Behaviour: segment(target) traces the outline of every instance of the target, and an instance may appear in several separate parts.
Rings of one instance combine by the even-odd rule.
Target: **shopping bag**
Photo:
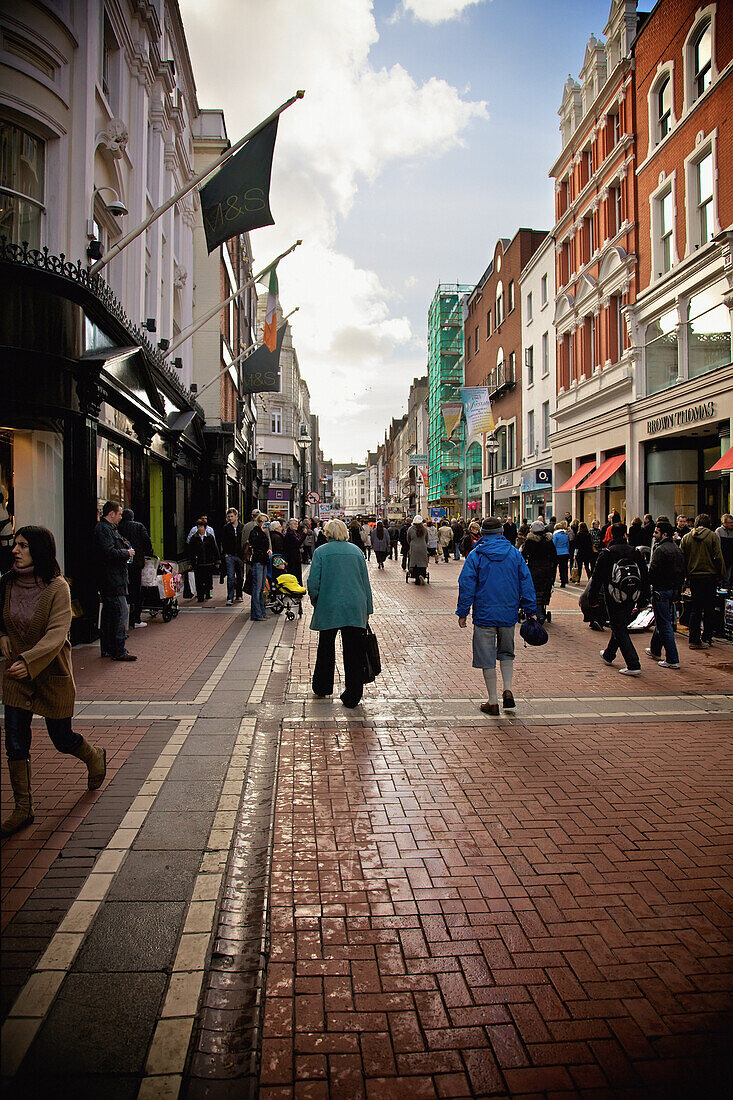
[[[372,683],[381,672],[381,661],[377,637],[368,624],[364,634],[364,683]]]
[[[253,574],[251,569],[247,571],[247,573],[243,585],[243,591],[248,595],[252,595],[253,585]]]
[[[173,579],[173,575],[168,573],[157,576],[157,585],[159,594],[162,599],[169,598],[173,598],[175,595],[175,591]]]
[[[157,557],[145,557],[144,564],[141,574],[141,587],[155,587],[157,583],[157,571],[159,560]]]
[[[578,583],[580,578],[578,566],[577,565],[573,565],[570,576],[572,583]]]

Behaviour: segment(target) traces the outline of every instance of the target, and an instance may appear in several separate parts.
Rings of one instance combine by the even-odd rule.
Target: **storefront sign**
[[[411,453],[413,454],[408,455],[408,462],[410,466],[428,466],[429,462],[429,458],[427,454]]]
[[[664,414],[647,422],[647,434],[654,434],[712,418],[716,415],[715,401],[709,401],[704,403],[679,410],[675,413]]]

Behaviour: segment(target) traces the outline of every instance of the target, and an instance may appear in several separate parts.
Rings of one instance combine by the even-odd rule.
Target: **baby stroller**
[[[413,569],[406,569],[405,574],[405,580],[408,584],[411,577],[417,585],[421,579],[423,583],[429,584],[430,580],[429,572],[427,567],[422,575],[417,572],[418,567],[413,567]]]
[[[270,583],[266,606],[272,613],[279,614],[284,610],[287,621],[294,621],[295,615],[293,608],[297,606],[297,614],[302,617],[302,598],[307,590],[301,585],[293,574],[285,573],[274,574]]]
[[[176,563],[146,558],[141,580],[142,610],[147,610],[152,620],[160,613],[164,623],[168,623],[179,614],[178,594],[182,588],[182,576],[178,571]]]

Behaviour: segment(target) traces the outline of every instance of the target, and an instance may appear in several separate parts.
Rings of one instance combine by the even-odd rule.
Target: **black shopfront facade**
[[[131,324],[103,279],[48,253],[0,241],[0,480],[15,527],[35,522],[53,530],[63,571],[70,582],[74,603],[73,642],[95,638],[98,606],[92,554],[94,528],[104,499],[119,498],[149,529],[157,554],[176,561],[184,555],[187,527],[209,498],[210,454],[205,435],[202,410],[141,331]]]

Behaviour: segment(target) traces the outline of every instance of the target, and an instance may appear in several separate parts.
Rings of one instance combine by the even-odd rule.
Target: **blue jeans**
[[[251,598],[251,619],[254,621],[261,620],[266,618],[266,613],[264,601],[264,587],[267,565],[255,561],[252,565],[252,574],[253,582]]]
[[[125,634],[129,619],[129,613],[127,600],[125,596],[106,596],[101,597],[102,605],[100,623],[100,644],[102,653],[114,658],[122,656],[125,651]]]
[[[459,561],[461,556],[460,549],[459,540],[455,540],[453,550],[454,556],[454,560]]]
[[[654,590],[652,594],[652,603],[655,619],[655,629],[650,644],[650,649],[655,656],[661,658],[662,647],[664,648],[666,662],[675,664],[679,662],[679,657],[674,636],[674,625],[676,620],[675,597],[675,592],[671,590]]]
[[[27,760],[30,756],[32,711],[5,705],[4,709],[5,719],[5,745],[8,762]],[[67,754],[72,752],[82,744],[82,736],[72,730],[72,719],[68,717],[61,719],[45,718],[46,726],[50,737],[57,750]]]
[[[226,554],[225,561],[227,580],[227,600],[231,602],[234,598],[241,599],[242,595],[244,563],[242,559],[234,555]]]

